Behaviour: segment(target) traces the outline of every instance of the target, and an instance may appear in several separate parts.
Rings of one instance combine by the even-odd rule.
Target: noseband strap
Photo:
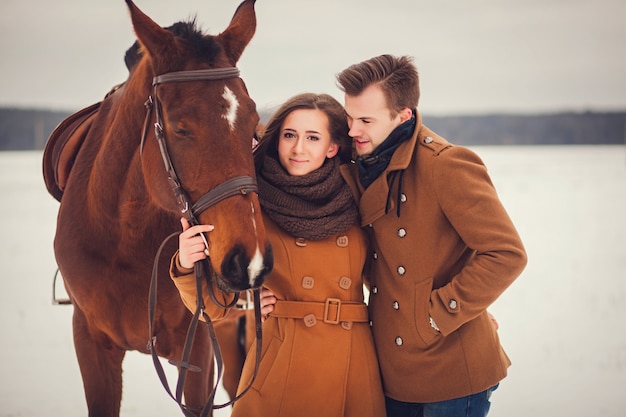
[[[248,176],[239,176],[230,179],[220,184],[201,197],[192,207],[192,214],[196,216],[208,208],[214,205],[220,201],[232,196],[240,194],[244,195],[250,192],[257,192],[257,185],[255,180]]]

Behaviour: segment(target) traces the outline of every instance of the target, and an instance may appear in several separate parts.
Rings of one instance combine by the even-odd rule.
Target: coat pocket
[[[272,337],[267,349],[262,357],[256,377],[252,387],[257,391],[261,391],[263,387],[264,383],[274,364],[278,353],[282,344],[282,341],[274,337]],[[254,352],[251,352],[253,356],[248,358],[254,363]]]
[[[414,322],[415,327],[421,341],[428,347],[432,346],[442,335],[430,325],[430,299],[432,291],[432,280],[425,280],[415,284]]]

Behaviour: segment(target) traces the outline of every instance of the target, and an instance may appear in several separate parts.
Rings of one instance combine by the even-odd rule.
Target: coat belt
[[[297,301],[291,301],[277,300],[273,310],[269,315],[280,318],[305,319],[305,322],[313,317],[328,324],[337,324],[341,322],[369,322],[367,305],[363,303],[353,302],[345,302],[335,298],[328,298],[323,302]]]

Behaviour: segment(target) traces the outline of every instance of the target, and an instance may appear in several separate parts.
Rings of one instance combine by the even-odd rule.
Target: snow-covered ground
[[[488,166],[497,189],[524,241],[530,261],[523,274],[490,309],[499,321],[501,340],[513,363],[508,376],[493,395],[491,417],[583,417],[593,416],[622,417],[626,408],[626,209],[626,149],[622,146],[559,146],[553,147],[475,147]],[[52,305],[52,278],[56,268],[52,247],[58,203],[47,194],[41,174],[41,152],[0,152],[0,270],[4,273],[0,283],[0,417],[21,417],[50,416],[77,417],[86,415],[82,384],[72,344],[71,321],[72,307]],[[121,416],[131,417],[183,415],[161,386],[149,356],[129,351],[124,362],[124,393]],[[170,365],[164,365],[171,376],[176,375]],[[227,410],[216,412],[217,416],[229,415]],[[226,398],[221,392],[218,403]]]

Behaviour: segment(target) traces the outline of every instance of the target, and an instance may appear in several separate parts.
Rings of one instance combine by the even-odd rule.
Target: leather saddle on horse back
[[[73,164],[82,144],[90,129],[91,125],[100,106],[101,102],[98,102],[75,113],[69,116],[58,125],[51,134],[45,146],[43,157],[43,175],[47,190],[56,200],[60,202]]]

